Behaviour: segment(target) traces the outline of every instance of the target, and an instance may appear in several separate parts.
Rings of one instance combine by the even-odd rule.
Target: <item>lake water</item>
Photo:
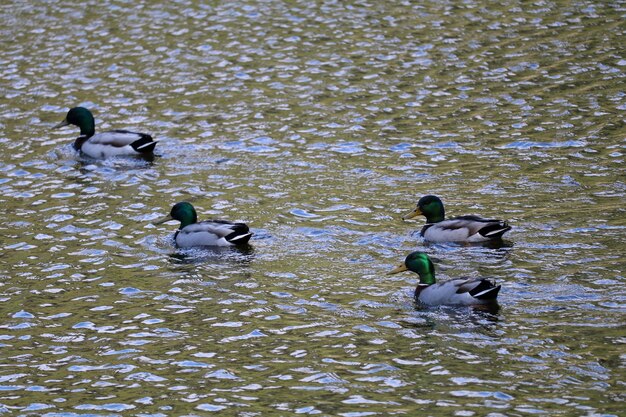
[[[379,415],[521,416],[534,414],[591,416],[623,414],[625,398],[625,321],[626,177],[624,168],[626,103],[625,3],[584,1],[490,2],[328,1],[132,2],[109,0],[100,2],[16,2],[0,5],[0,414],[48,416],[171,416],[221,413],[240,416],[314,414],[353,417]],[[464,308],[417,308],[412,299],[417,276],[407,273],[390,276],[385,273],[418,248],[435,257],[439,279],[489,275],[502,284],[499,312],[490,313]],[[474,213],[508,220],[513,227],[501,248],[427,244],[417,235],[424,219],[406,223],[400,219],[425,194],[441,195],[449,215]],[[122,128],[151,133],[159,142],[154,163],[124,159],[96,161],[79,158],[70,147],[78,128],[50,129],[78,104],[93,110],[97,130]],[[176,202],[191,200],[201,217],[246,221],[255,232],[248,250],[175,250],[171,240],[177,224],[150,225]]]

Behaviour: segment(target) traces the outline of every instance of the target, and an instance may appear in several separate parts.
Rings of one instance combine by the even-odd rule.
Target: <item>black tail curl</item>
[[[497,285],[493,282],[487,279],[482,279],[479,285],[478,285],[468,293],[473,297],[480,300],[495,300],[501,288],[501,285]]]
[[[225,239],[229,242],[238,245],[243,244],[247,244],[253,234],[249,230],[248,226],[243,223],[234,223],[233,226],[233,232],[226,236]]]
[[[511,230],[511,226],[509,226],[507,222],[499,222],[501,223],[488,225],[482,228],[479,232],[479,234],[487,238],[493,239],[497,239],[501,238],[503,234],[510,230]]]
[[[141,134],[141,138],[135,141],[131,144],[132,148],[137,152],[144,154],[152,154],[157,143],[153,139],[150,135],[146,134]]]

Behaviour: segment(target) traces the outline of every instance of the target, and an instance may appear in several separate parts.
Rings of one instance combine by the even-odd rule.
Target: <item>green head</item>
[[[389,274],[393,274],[408,270],[409,270],[418,274],[420,278],[420,284],[425,284],[430,285],[435,283],[435,274],[434,265],[429,257],[426,253],[416,251],[409,254],[402,265],[389,272]]]
[[[87,109],[83,107],[75,107],[69,110],[64,120],[53,128],[57,128],[69,125],[74,125],[80,128],[81,135],[89,137],[94,135],[95,131],[95,121],[93,116],[91,112]]]
[[[174,205],[171,210],[170,214],[152,223],[157,224],[163,223],[170,220],[177,220],[181,222],[179,229],[181,229],[189,225],[197,222],[197,216],[196,212],[194,208],[191,203],[185,202],[179,202]]]
[[[445,216],[445,210],[441,199],[433,195],[426,195],[418,201],[416,209],[403,217],[403,220],[409,219],[417,216],[418,215],[423,215],[427,218],[427,223],[436,223],[444,220]]]

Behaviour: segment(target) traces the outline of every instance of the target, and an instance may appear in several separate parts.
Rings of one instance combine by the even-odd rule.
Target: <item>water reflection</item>
[[[173,264],[203,264],[205,263],[217,265],[224,264],[240,267],[248,267],[254,261],[255,253],[255,248],[251,245],[240,245],[231,247],[217,247],[213,246],[207,247],[197,247],[185,249],[181,248],[177,249],[175,253],[171,253],[167,256]]]
[[[624,58],[621,53],[623,14],[618,3],[536,2],[525,6],[469,1],[452,5],[444,2],[234,2],[144,2],[132,7],[104,0],[96,9],[88,2],[12,2],[0,7],[0,36],[9,40],[0,49],[0,159],[0,297],[6,320],[0,324],[0,348],[5,372],[0,371],[0,411],[68,416],[81,413],[158,415],[223,411],[227,414],[315,414],[353,416],[369,414],[590,414],[621,415],[624,280],[623,165]],[[491,207],[515,226],[508,240],[494,247],[429,244],[389,213],[412,206],[416,190],[451,197],[459,214]],[[413,302],[414,280],[382,275],[397,259],[424,246],[444,276],[492,276],[502,285],[499,312],[454,308],[417,309]],[[161,157],[151,162],[139,160],[89,161],[72,150],[65,132],[48,131],[70,101],[98,109],[112,126],[154,133]],[[182,252],[147,223],[171,201],[209,199],[212,217],[249,219],[256,229],[252,248]]]
[[[461,243],[451,242],[443,244],[431,242],[424,240],[419,236],[419,232],[415,232],[411,235],[418,237],[422,241],[421,243],[426,247],[430,247],[434,249],[441,249],[446,247],[451,248],[478,248],[476,252],[481,253],[486,255],[491,254],[507,254],[514,245],[514,242],[510,240],[501,239],[484,242],[468,243]],[[490,249],[488,251],[480,251],[480,248]]]
[[[444,327],[454,326],[469,331],[480,331],[489,328],[496,330],[494,326],[504,319],[500,314],[501,308],[498,303],[492,303],[483,305],[465,306],[436,306],[438,307],[425,306],[413,299],[412,306],[416,313],[408,317],[403,317],[399,324],[406,328],[427,328],[431,330],[437,330]]]

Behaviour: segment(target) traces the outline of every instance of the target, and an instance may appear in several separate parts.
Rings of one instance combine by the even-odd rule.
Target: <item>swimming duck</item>
[[[100,159],[116,156],[138,155],[146,157],[152,157],[156,143],[149,134],[132,132],[125,130],[113,130],[95,134],[95,122],[92,113],[87,109],[83,107],[75,107],[69,110],[64,120],[53,128],[58,128],[69,125],[74,125],[80,127],[80,135],[73,144],[74,149],[81,152],[90,157]]]
[[[415,291],[415,299],[422,304],[433,306],[440,305],[482,305],[495,303],[501,286],[485,278],[462,278],[449,280],[441,283],[436,283],[433,263],[426,253],[415,251],[407,256],[403,264],[392,270],[387,274],[394,274],[409,270],[418,274],[420,279]]]
[[[177,246],[182,248],[201,246],[229,246],[246,244],[252,235],[247,225],[243,223],[238,223],[221,220],[210,220],[197,222],[197,215],[193,205],[187,202],[179,202],[172,207],[170,214],[160,219],[153,222],[153,224],[160,224],[172,220],[177,220],[181,222],[179,229],[175,232],[174,239]]]
[[[487,219],[473,215],[469,215],[461,216],[445,220],[445,212],[443,204],[440,198],[432,195],[427,195],[419,199],[415,210],[403,216],[403,220],[410,219],[420,214],[425,216],[427,222],[420,231],[420,235],[429,241],[436,242],[455,242],[476,243],[500,240],[503,234],[510,230],[511,228],[506,221],[494,219]]]

